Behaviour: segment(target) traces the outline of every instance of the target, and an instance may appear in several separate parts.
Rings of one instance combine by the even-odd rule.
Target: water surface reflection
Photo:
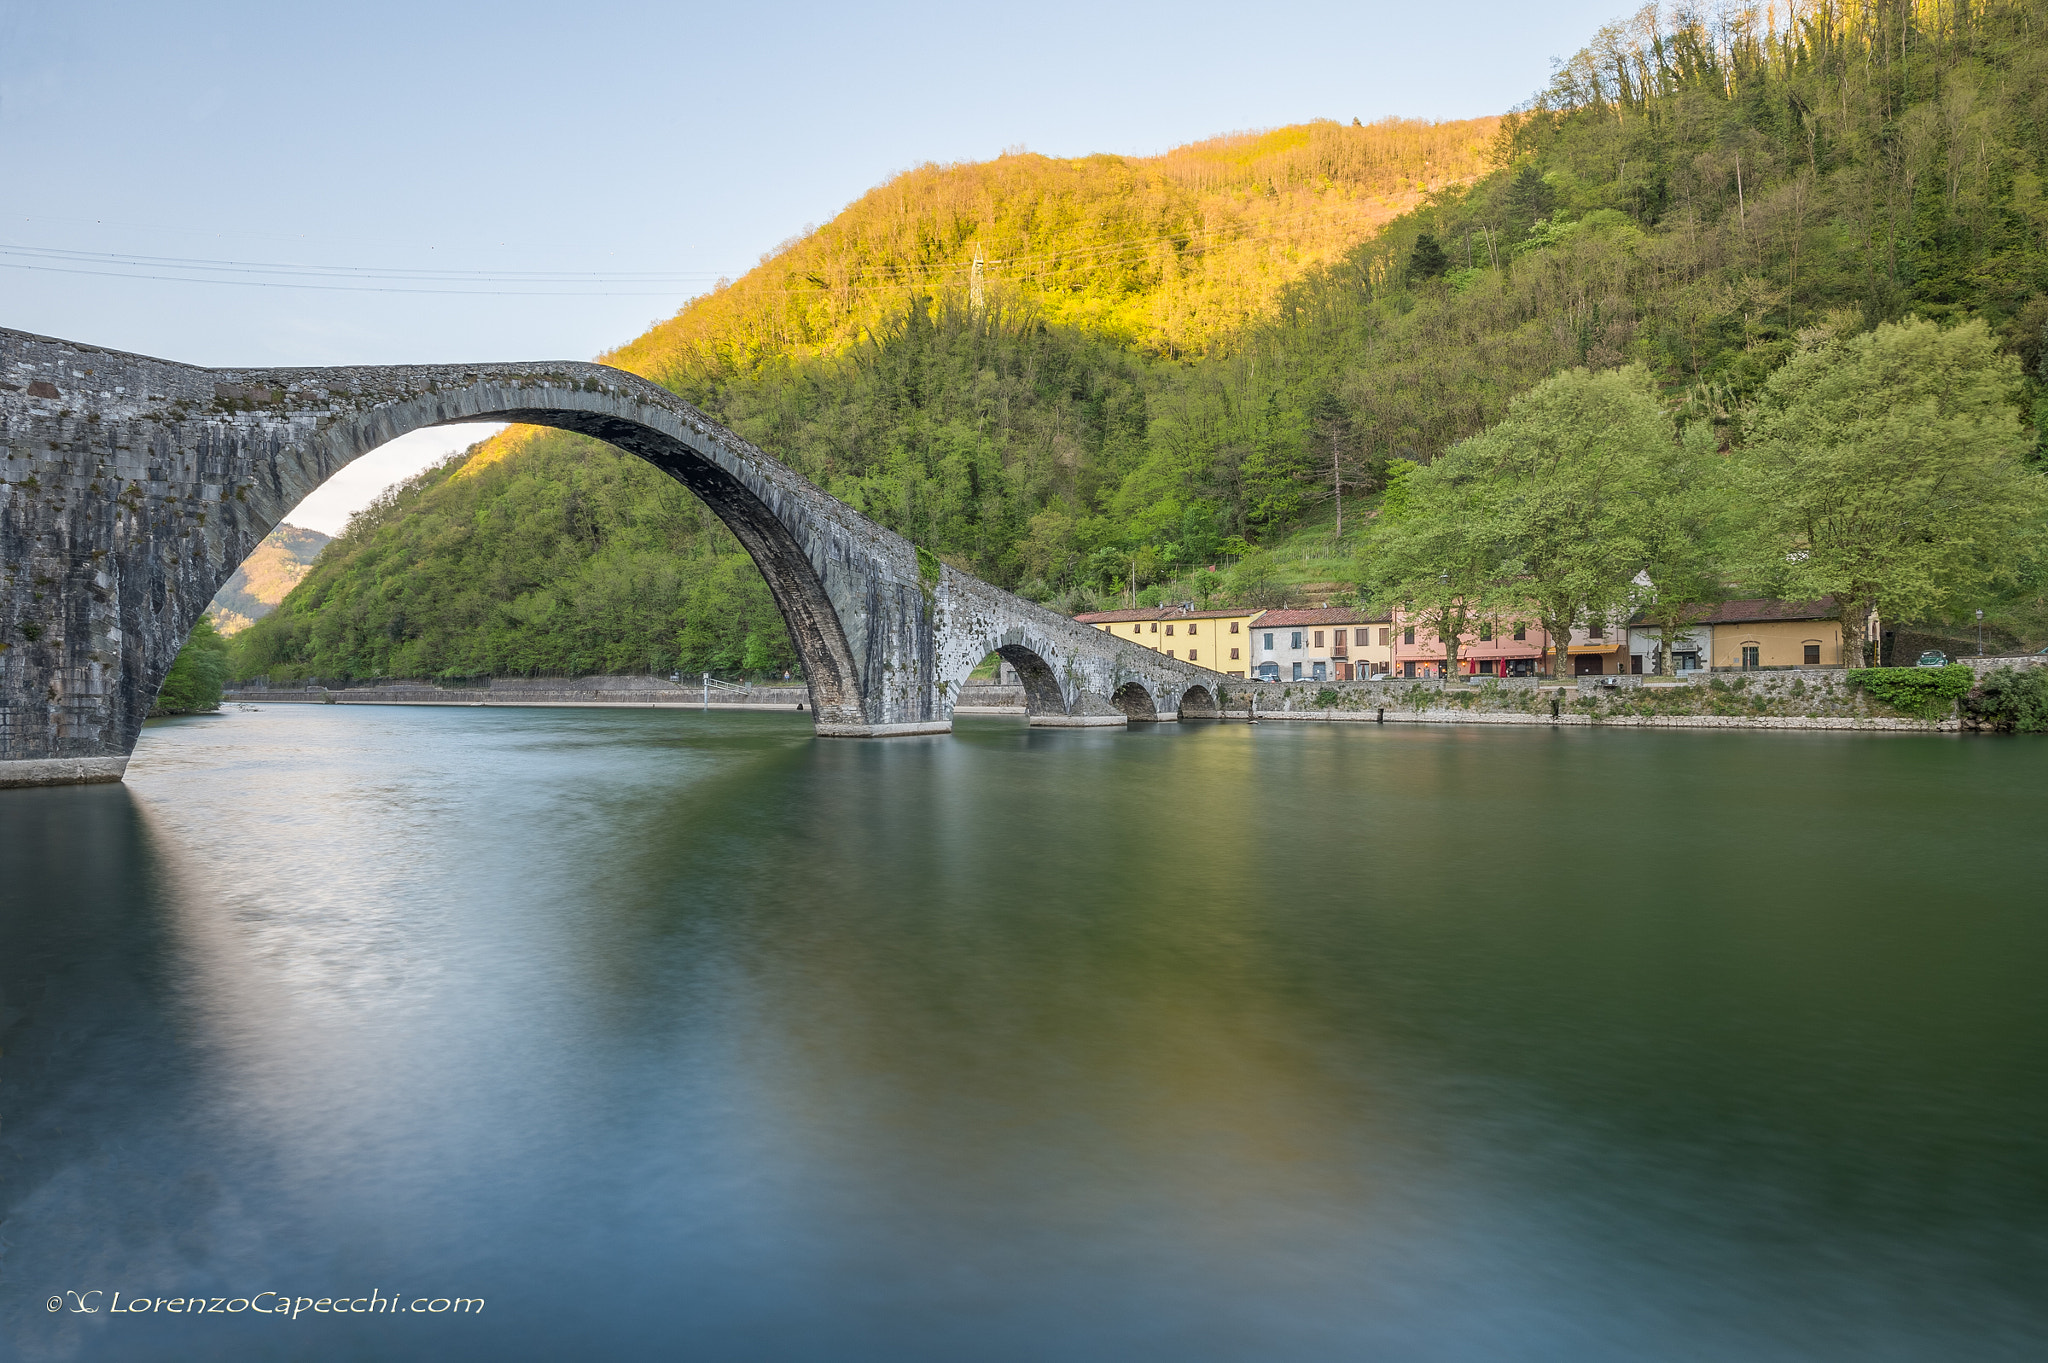
[[[25,1358],[178,1358],[262,1346],[327,1356],[831,1358],[2029,1358],[2048,1341],[2038,1282],[2048,1262],[2048,1007],[2034,983],[2046,956],[2028,803],[2048,756],[2031,744],[1789,735],[1593,734],[1214,726],[1071,734],[970,721],[952,738],[821,744],[796,716],[278,708],[151,728],[127,788],[1,793],[0,1328]],[[116,1318],[45,1312],[47,1295],[82,1286],[148,1293],[483,1296],[476,1318]]]

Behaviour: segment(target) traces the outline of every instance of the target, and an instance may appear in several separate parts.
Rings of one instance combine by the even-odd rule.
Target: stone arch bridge
[[[0,786],[118,780],[180,644],[226,579],[301,499],[354,459],[413,429],[494,419],[556,427],[599,438],[646,460],[686,485],[731,528],[763,572],[805,667],[819,736],[862,737],[948,732],[959,685],[989,652],[1000,652],[1021,674],[1033,725],[1092,725],[1215,713],[1229,678],[1116,639],[957,571],[843,504],[664,389],[614,367],[577,363],[210,370],[0,328]]]

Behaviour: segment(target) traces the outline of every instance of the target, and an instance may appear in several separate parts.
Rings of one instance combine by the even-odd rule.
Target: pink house
[[[1542,672],[1548,637],[1539,626],[1504,620],[1481,622],[1461,638],[1459,652],[1460,674],[1467,677],[1536,676]],[[1400,677],[1441,677],[1447,650],[1426,625],[1398,609],[1394,613],[1393,672]]]

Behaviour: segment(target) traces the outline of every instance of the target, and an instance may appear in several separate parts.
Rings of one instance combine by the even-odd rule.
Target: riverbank
[[[1752,673],[1696,673],[1679,679],[1633,676],[1589,676],[1562,683],[1543,678],[1483,678],[1461,681],[1391,678],[1361,682],[1225,683],[1219,719],[1287,722],[1554,725],[1635,728],[1955,732],[1964,726],[1953,714],[1934,721],[1898,710],[1849,683],[1846,670],[1816,668]],[[494,678],[466,684],[415,680],[229,688],[224,699],[237,702],[498,707],[592,707],[807,711],[809,691],[800,684],[758,685],[669,681],[664,678],[603,676],[576,678]],[[956,716],[1025,716],[1022,687],[975,680],[964,685],[954,709]],[[2041,659],[1971,659],[1961,660],[1982,674],[1996,666],[2036,666]],[[1171,722],[1179,716],[1168,710],[1158,717]]]
[[[1803,729],[1952,732],[1960,727],[1953,715],[1933,721],[1898,711],[1848,683],[1843,669],[1803,669],[1780,672],[1694,674],[1682,679],[1629,676],[1589,676],[1562,683],[1543,678],[1486,678],[1460,682],[1398,678],[1364,682],[1261,683],[1230,690],[1224,713],[1227,718],[1294,721],[1729,729]]]

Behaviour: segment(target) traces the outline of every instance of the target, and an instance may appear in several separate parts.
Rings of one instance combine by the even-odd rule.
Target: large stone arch
[[[687,486],[734,533],[762,573],[787,626],[809,683],[813,707],[821,723],[858,728],[865,723],[855,661],[838,611],[805,542],[818,537],[809,517],[737,464],[704,429],[662,418],[672,414],[667,404],[616,380],[629,377],[610,370],[607,383],[562,388],[544,381],[539,391],[492,382],[394,403],[321,432],[316,438],[335,452],[334,470],[402,435],[433,426],[481,421],[503,421],[561,429],[596,438],[641,458]],[[239,564],[239,558],[219,575],[223,584]],[[277,514],[272,527],[290,513],[288,506]]]

